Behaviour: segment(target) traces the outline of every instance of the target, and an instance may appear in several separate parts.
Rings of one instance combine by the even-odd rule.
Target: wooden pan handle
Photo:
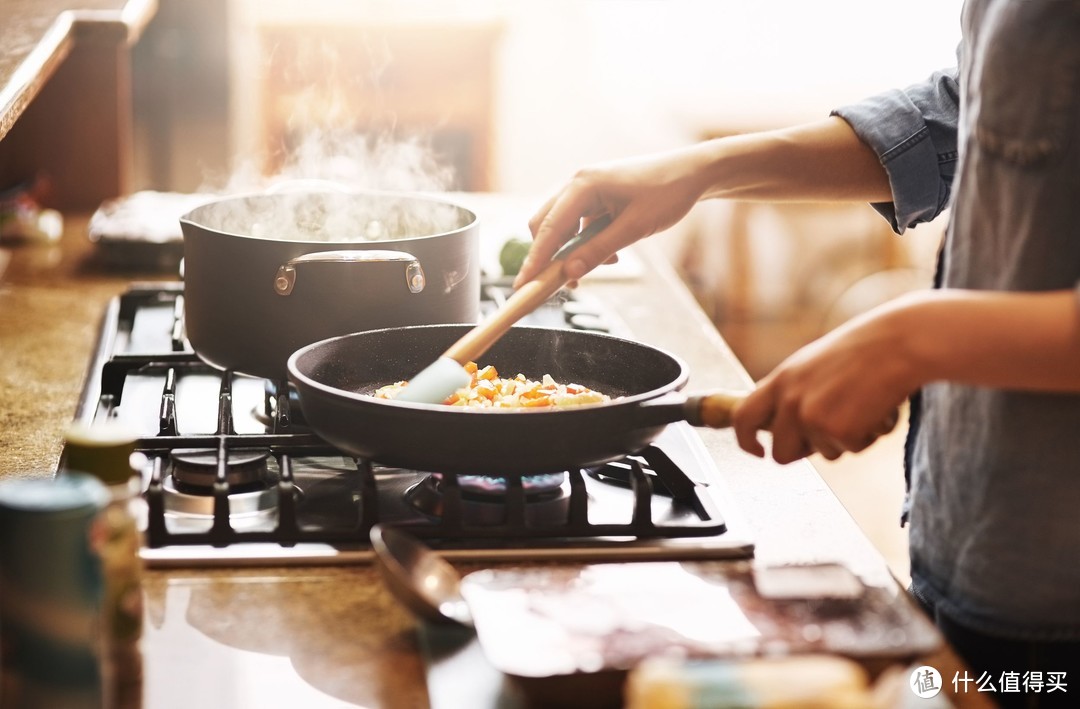
[[[590,224],[560,250],[549,265],[536,277],[515,291],[497,311],[462,337],[444,352],[444,356],[454,360],[463,365],[470,361],[476,361],[519,320],[533,311],[556,293],[567,281],[564,270],[566,256],[604,229],[611,221],[610,217],[602,216],[592,220]]]
[[[733,425],[733,418],[737,409],[745,400],[748,394],[744,392],[717,391],[692,396],[687,399],[685,407],[687,421],[696,426],[705,426],[713,428],[727,428]]]

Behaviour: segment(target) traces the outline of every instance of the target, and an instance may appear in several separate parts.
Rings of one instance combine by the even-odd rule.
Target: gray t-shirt
[[[900,233],[950,208],[949,226],[939,261],[938,287],[1002,291],[1047,291],[1077,288],[1080,278],[1080,3],[1075,0],[968,0],[963,11],[959,66],[906,89],[891,91],[836,111],[878,154],[892,181],[893,203],[874,205]],[[913,589],[956,621],[983,632],[1019,639],[1080,639],[1080,395],[998,390],[942,382],[929,385],[914,399],[907,463],[910,482],[906,511],[909,519]],[[1062,322],[1062,328],[1077,328],[1080,323]]]

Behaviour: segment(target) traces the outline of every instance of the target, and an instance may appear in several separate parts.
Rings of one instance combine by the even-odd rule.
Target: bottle
[[[628,672],[625,688],[625,709],[696,709],[706,707],[738,707],[748,709],[874,709],[881,705],[872,693],[867,672],[853,660],[834,655],[807,654],[771,657],[691,659],[668,656],[648,657]]]
[[[88,425],[76,423],[67,429],[63,468],[68,471],[86,473],[99,479],[109,491],[109,499],[90,527],[90,545],[100,559],[103,579],[100,644],[105,707],[125,708],[141,706],[143,670],[141,647],[143,628],[142,563],[139,553],[142,542],[139,522],[144,504],[140,494],[141,481],[132,464],[137,438],[132,432],[117,422],[110,421],[103,424]]]

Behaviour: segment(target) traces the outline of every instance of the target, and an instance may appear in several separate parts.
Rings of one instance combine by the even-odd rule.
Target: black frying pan
[[[726,426],[740,397],[720,393],[688,398],[675,393],[688,381],[687,367],[679,358],[650,346],[602,334],[560,329],[514,327],[488,350],[479,365],[494,365],[503,378],[521,373],[534,380],[548,373],[558,382],[584,385],[613,397],[610,403],[557,409],[519,410],[490,410],[401,402],[370,397],[376,388],[410,377],[441,355],[447,348],[473,327],[468,325],[431,325],[367,331],[323,340],[297,350],[288,360],[288,376],[297,389],[305,420],[316,434],[346,453],[388,465],[458,474],[526,475],[599,465],[642,450],[671,422],[686,420],[695,425]]]

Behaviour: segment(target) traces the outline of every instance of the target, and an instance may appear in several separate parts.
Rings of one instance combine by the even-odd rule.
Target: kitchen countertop
[[[73,41],[87,42],[102,41],[121,44],[133,42],[154,13],[157,5],[155,0],[13,0],[6,0],[3,6],[4,31],[0,33],[0,140],[4,137],[59,64],[70,52]]]
[[[412,617],[387,594],[373,566],[295,568],[150,570],[144,582],[146,609],[144,707],[230,707],[303,706],[427,707],[423,663]],[[105,304],[134,280],[162,280],[157,274],[109,273],[95,266],[84,217],[68,215],[63,239],[56,245],[23,244],[0,256],[0,478],[52,475],[60,453],[62,430],[73,414]],[[758,560],[767,563],[842,561],[871,585],[897,587],[884,561],[808,462],[782,466],[741,453],[730,431],[702,430],[701,435],[752,530]],[[627,323],[638,339],[683,356],[692,372],[689,388],[747,388],[751,383],[747,374],[662,255],[663,234],[635,247],[640,268],[624,277],[586,279],[581,291],[602,301]],[[946,649],[927,660],[948,680],[959,665]],[[958,707],[990,706],[974,691],[955,698]],[[499,198],[474,196],[474,208],[481,212]]]

